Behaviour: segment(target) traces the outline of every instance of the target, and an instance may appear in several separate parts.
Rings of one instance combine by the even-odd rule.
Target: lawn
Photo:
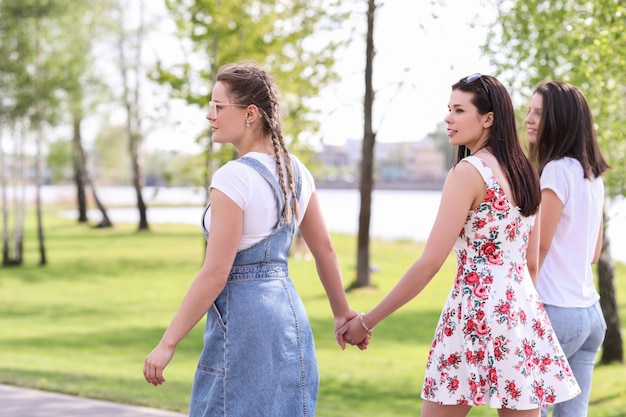
[[[0,268],[0,382],[58,392],[186,412],[193,373],[202,345],[202,323],[195,328],[179,346],[172,362],[166,370],[167,383],[157,388],[147,385],[142,376],[143,359],[160,338],[202,261],[204,246],[201,230],[195,226],[154,224],[150,232],[137,233],[134,225],[122,224],[111,230],[91,228],[48,214],[45,219],[48,265],[39,268],[35,232],[28,229],[24,265],[17,268]],[[315,335],[321,376],[318,417],[331,417],[365,415],[369,417],[418,416],[421,402],[419,398],[424,366],[433,331],[456,268],[451,256],[440,272],[422,294],[378,326],[369,349],[363,352],[355,348],[340,350],[333,338],[332,316],[312,261],[294,259],[290,265],[291,274],[307,308]],[[353,309],[368,310],[388,291],[421,251],[421,244],[408,241],[376,241],[371,248],[374,287],[350,291],[348,296]],[[626,415],[626,392],[625,365],[596,366],[589,417]],[[340,259],[346,285],[350,284],[355,276],[356,240],[353,236],[332,235]],[[622,323],[626,321],[626,267],[619,263],[616,273],[617,294]],[[473,409],[470,416],[496,416],[496,411],[482,407]]]

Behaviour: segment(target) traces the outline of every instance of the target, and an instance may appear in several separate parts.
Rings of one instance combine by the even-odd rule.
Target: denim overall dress
[[[296,223],[288,223],[282,216],[285,201],[277,181],[268,169],[255,159],[242,156],[238,161],[255,169],[272,186],[279,209],[280,218],[273,232],[261,241],[237,253],[225,287],[207,313],[204,346],[195,375],[190,402],[190,417],[314,417],[316,407],[319,378],[313,335],[305,308],[288,275],[288,256]],[[299,170],[295,165],[296,189],[299,197],[302,183]]]

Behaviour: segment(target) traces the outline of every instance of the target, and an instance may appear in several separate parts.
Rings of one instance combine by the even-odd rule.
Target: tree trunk
[[[617,361],[623,364],[623,347],[620,322],[614,282],[614,264],[610,254],[610,243],[606,231],[603,234],[602,251],[597,266],[598,280],[599,284],[600,302],[607,325],[607,329],[600,362],[606,364]],[[606,210],[607,204],[605,204],[604,220],[604,224],[607,225],[607,214]]]
[[[7,172],[5,161],[4,149],[2,141],[3,137],[1,126],[0,127],[0,189],[2,205],[1,209],[2,213],[2,265],[5,266],[9,265],[10,261],[9,242],[8,204],[7,183],[6,184],[5,172]]]
[[[138,231],[149,230],[146,205],[142,195],[142,172],[139,157],[139,149],[143,138],[140,96],[142,71],[141,66],[142,44],[144,40],[144,20],[145,6],[144,2],[140,0],[139,23],[134,40],[130,39],[129,33],[125,30],[123,18],[121,24],[118,43],[120,62],[120,72],[122,77],[124,105],[127,113],[126,126],[128,137],[128,146],[132,168],[132,182],[136,197],[137,207],[139,214]],[[135,52],[132,59],[127,58],[127,47]],[[118,10],[123,11],[122,5],[118,2]],[[134,77],[134,84],[130,79]]]
[[[77,197],[78,223],[88,223],[86,193],[86,169],[85,162],[83,158],[82,140],[80,128],[81,121],[80,118],[75,116],[73,122],[73,136],[72,140],[73,146],[73,156],[74,178],[76,187]]]
[[[91,189],[92,197],[102,217],[101,221],[97,225],[98,228],[108,228],[113,227],[113,224],[108,216],[106,209],[100,200],[97,194],[96,188],[88,172],[87,165],[87,157],[82,144],[82,137],[81,130],[82,118],[79,116],[74,116],[74,161],[76,178],[81,178],[77,182],[79,213],[81,212],[81,206],[84,213],[84,221],[87,221],[86,208],[86,189],[87,185]],[[83,216],[79,214],[79,223]]]
[[[42,100],[37,100],[35,105],[36,109],[36,161],[35,159],[36,205],[37,233],[38,237],[40,259],[38,264],[44,267],[47,263],[45,244],[41,194],[41,189],[43,185],[43,127],[42,123],[43,121]],[[36,91],[40,91],[40,80],[42,76],[42,61],[43,57],[40,48],[39,36],[41,20],[37,17],[36,22],[36,67],[35,72],[36,76],[35,81],[36,87]]]
[[[26,182],[28,166],[26,162],[24,138],[27,137],[26,128],[22,122],[20,132],[16,134],[15,155],[13,159],[15,165],[13,168],[14,176],[13,189],[14,187],[13,204],[13,216],[14,220],[13,229],[13,256],[9,263],[12,265],[22,265],[23,261],[23,252],[24,226],[26,215],[27,204],[26,197]]]
[[[101,228],[109,228],[113,227],[113,224],[109,217],[105,207],[102,203],[98,197],[95,186],[91,180],[89,180],[89,184],[92,192],[92,196],[96,205],[102,216],[101,220],[96,227]]]
[[[139,161],[138,149],[137,151],[139,139],[132,135],[135,138],[131,140],[131,151],[132,177],[133,186],[135,190],[137,204],[137,208],[139,213],[139,221],[138,230],[142,231],[145,230],[149,230],[149,226],[147,218],[147,208],[142,195],[142,180],[141,167]]]
[[[374,0],[368,0],[366,57],[365,78],[364,117],[364,136],[363,140],[360,182],[360,206],[357,254],[357,270],[356,287],[362,287],[371,286],[370,267],[370,233],[371,205],[373,185],[375,134],[372,127],[372,112],[374,97],[372,81],[374,50],[373,34],[374,30],[374,21],[376,6]]]

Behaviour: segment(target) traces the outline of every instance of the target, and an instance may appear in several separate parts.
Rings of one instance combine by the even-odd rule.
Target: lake
[[[371,237],[387,239],[407,239],[424,242],[428,237],[437,212],[441,193],[437,191],[389,190],[374,190],[372,197],[372,205],[370,231]],[[191,207],[149,207],[147,220],[151,223],[177,223],[200,224],[200,218],[204,208],[202,204],[204,197],[202,189],[186,188],[159,188],[145,187],[143,196],[148,205],[169,204],[185,204]],[[319,189],[318,194],[328,228],[332,232],[357,235],[360,201],[358,189],[341,190]],[[620,198],[614,200],[609,209],[610,217],[607,234],[611,242],[611,252],[614,259],[626,264],[626,199]],[[98,188],[99,196],[105,205],[111,206],[129,204],[134,204],[134,190],[130,187]],[[70,187],[44,187],[42,195],[44,201],[74,200],[74,190]],[[108,214],[113,222],[138,222],[138,214],[136,208],[108,208]],[[98,210],[91,210],[88,214],[90,219],[97,221],[100,217]],[[61,214],[70,218],[76,217],[75,211],[68,211]]]

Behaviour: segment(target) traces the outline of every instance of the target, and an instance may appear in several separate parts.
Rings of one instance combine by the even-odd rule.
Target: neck
[[[268,138],[255,138],[245,144],[237,149],[240,156],[242,156],[250,152],[255,152],[262,153],[270,155],[274,155],[274,150]]]

